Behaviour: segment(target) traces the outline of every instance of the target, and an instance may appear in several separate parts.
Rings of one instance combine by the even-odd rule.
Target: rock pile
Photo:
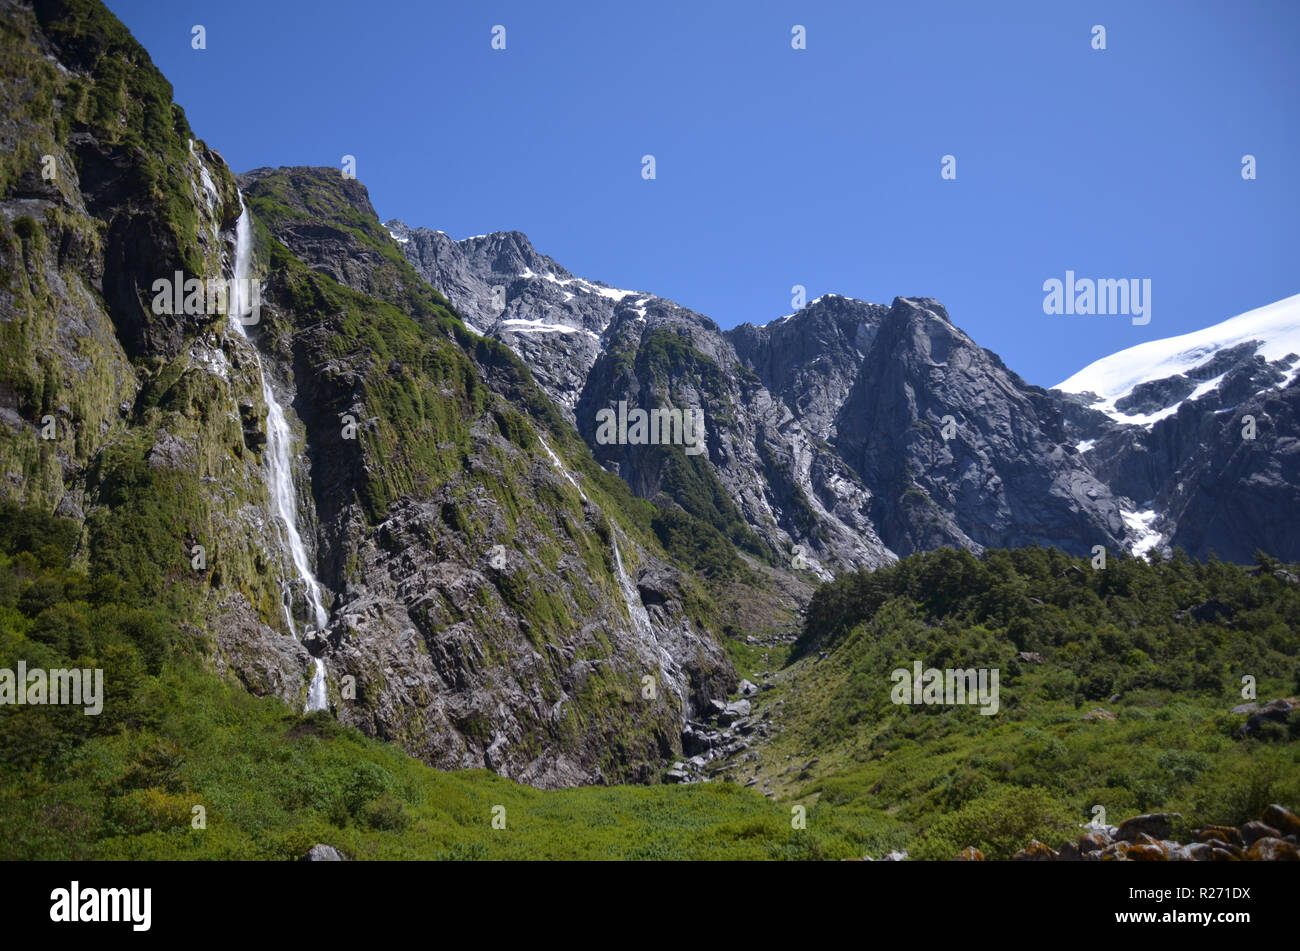
[[[1038,840],[1031,840],[1026,847],[1013,856],[1014,861],[1300,861],[1300,817],[1280,805],[1273,804],[1266,809],[1260,821],[1249,822],[1240,827],[1212,825],[1195,830],[1192,834],[1194,841],[1184,844],[1172,840],[1172,823],[1179,815],[1164,813],[1142,815],[1125,820],[1119,827],[1088,825],[1088,831],[1075,842],[1066,842],[1056,851]],[[954,857],[959,861],[984,861],[984,855],[976,847],[967,847]]]
[[[688,720],[682,731],[682,749],[690,758],[676,763],[665,775],[666,782],[685,783],[705,781],[728,769],[722,762],[748,750],[756,737],[768,737],[770,728],[764,718],[753,716],[751,702],[743,697],[730,703],[712,699],[702,713],[702,720]],[[744,679],[738,689],[742,695],[756,694],[760,688]]]

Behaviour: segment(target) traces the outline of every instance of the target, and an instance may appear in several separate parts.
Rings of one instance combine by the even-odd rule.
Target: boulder
[[[1233,826],[1211,825],[1197,830],[1192,834],[1197,842],[1208,843],[1219,842],[1240,845],[1244,844],[1241,832]]]
[[[1292,835],[1300,835],[1300,818],[1279,804],[1271,804],[1262,816],[1262,821],[1278,830],[1283,836]]]
[[[1248,859],[1256,861],[1300,861],[1300,853],[1295,845],[1282,839],[1274,837],[1264,837],[1256,840],[1251,846],[1248,853]]]
[[[1127,849],[1126,858],[1130,861],[1168,861],[1168,856],[1164,848],[1159,842],[1151,843],[1134,844]]]
[[[1241,829],[1242,844],[1249,846],[1259,839],[1266,838],[1282,838],[1281,832],[1275,828],[1263,822],[1255,821],[1244,824]]]
[[[1211,861],[1241,861],[1245,856],[1243,850],[1236,846],[1229,844],[1219,844],[1210,844],[1210,853],[1209,857]]]
[[[954,861],[986,861],[983,854],[977,847],[971,846],[964,849],[955,856]]]
[[[1015,854],[1011,860],[1016,861],[1049,861],[1057,859],[1058,854],[1043,842],[1036,840],[1031,840],[1025,848]]]
[[[749,716],[751,712],[751,706],[748,700],[740,700],[728,704],[718,715],[718,722],[725,726],[729,726]]]
[[[1265,723],[1271,722],[1284,724],[1288,722],[1296,705],[1287,699],[1278,699],[1268,703],[1251,713],[1246,722],[1237,730],[1236,735],[1239,740],[1257,734]]]
[[[1083,721],[1092,723],[1104,721],[1112,722],[1117,720],[1116,715],[1103,709],[1097,708],[1082,716]]]
[[[1105,831],[1094,829],[1081,836],[1078,843],[1078,851],[1085,855],[1089,853],[1101,851],[1112,843],[1112,839]]]
[[[346,861],[345,856],[337,849],[329,845],[323,844],[317,844],[312,846],[310,850],[299,860],[304,862],[313,861]]]
[[[1171,837],[1172,829],[1172,819],[1181,818],[1178,814],[1158,813],[1156,814],[1146,814],[1130,818],[1122,822],[1119,827],[1117,838],[1132,843],[1138,842],[1140,835],[1145,834],[1155,839],[1167,839]]]

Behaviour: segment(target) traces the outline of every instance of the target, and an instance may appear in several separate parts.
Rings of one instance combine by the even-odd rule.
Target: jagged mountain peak
[[[972,548],[1040,542],[1086,552],[1095,543],[1121,548],[1127,531],[1117,503],[1066,445],[1058,407],[1041,389],[1029,386],[953,324],[945,307],[931,297],[897,297],[887,306],[835,294],[822,295],[787,317],[723,331],[711,319],[662,298],[560,276],[559,265],[512,261],[499,312],[484,307],[492,281],[501,281],[492,260],[474,254],[476,243],[400,228],[389,229],[417,269],[485,332],[512,347],[575,424],[599,459],[648,499],[666,492],[696,516],[730,528],[738,545],[756,536],[773,552],[799,552],[821,572],[886,563],[898,553],[950,543]],[[714,487],[688,482],[654,451],[599,444],[595,415],[618,405],[698,407],[707,422],[707,472],[695,471]],[[954,442],[931,440],[947,416],[960,420],[964,431]],[[1031,504],[1017,500],[1018,492],[1037,495]],[[710,495],[729,502],[702,503]]]
[[[444,255],[461,256],[473,261],[479,269],[485,268],[494,276],[509,280],[531,271],[544,274],[551,274],[560,279],[571,278],[571,274],[551,258],[538,252],[526,234],[517,230],[499,231],[455,240],[444,232],[421,227],[413,228],[395,218],[384,223],[390,234],[399,244],[406,245],[414,238],[418,244],[424,244]]]

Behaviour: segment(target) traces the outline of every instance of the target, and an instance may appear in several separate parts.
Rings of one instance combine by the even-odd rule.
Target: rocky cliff
[[[1052,390],[1065,415],[1069,437],[1099,477],[1136,504],[1129,519],[1142,533],[1144,550],[1166,551],[1177,547],[1200,559],[1212,555],[1235,561],[1250,561],[1258,549],[1285,560],[1300,557],[1292,514],[1300,508],[1300,390],[1296,372],[1300,365],[1300,295],[1246,313],[1191,334],[1146,343],[1095,362]]]
[[[5,497],[74,517],[83,525],[82,553],[89,569],[129,577],[145,596],[187,604],[217,670],[301,708],[317,657],[325,663],[327,703],[337,717],[443,768],[485,766],[541,786],[653,778],[663,759],[680,751],[684,718],[735,682],[731,664],[716,638],[726,614],[662,545],[652,526],[657,513],[599,466],[520,361],[504,346],[469,333],[443,298],[413,271],[375,217],[362,186],[330,170],[258,170],[237,183],[218,154],[196,139],[145,52],[101,5],[73,0],[26,4],[5,0],[4,86],[0,327],[5,343],[0,382],[0,452]],[[282,407],[292,446],[298,532],[321,585],[329,623],[313,630],[302,572],[292,562],[268,484],[269,403]],[[236,220],[245,206],[252,212],[251,271],[260,288],[258,317],[240,333],[219,294],[159,305],[158,281],[215,285],[233,276]]]
[[[1071,446],[1059,404],[1042,389],[1028,385],[959,330],[936,301],[898,298],[888,307],[827,294],[786,318],[723,332],[708,318],[651,294],[622,290],[574,276],[514,232],[453,241],[447,235],[390,221],[389,232],[421,275],[479,321],[478,329],[505,343],[533,368],[541,385],[570,415],[597,458],[647,499],[665,495],[688,511],[729,527],[732,541],[744,547],[753,535],[777,559],[825,576],[843,569],[878,566],[911,552],[949,544],[971,548],[1047,543],[1080,554],[1100,545],[1116,551],[1136,543],[1118,500]],[[601,442],[598,414],[619,404],[700,408],[706,422],[708,451],[691,460],[655,447]]]

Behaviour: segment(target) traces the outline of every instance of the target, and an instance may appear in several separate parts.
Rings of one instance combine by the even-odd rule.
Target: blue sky
[[[1031,382],[1050,387],[1097,357],[1146,340],[1187,332],[1300,291],[1300,2],[1104,2],[700,3],[407,3],[270,0],[107,0],[172,82],[194,129],[238,171],[265,165],[331,165],[351,153],[379,215],[464,236],[515,228],[576,274],[674,299],[728,327],[789,314],[792,284],[887,304],[896,295],[936,297],[964,330]],[[1043,283],[1069,269],[1081,277],[1151,279],[1151,323],[1134,327],[1126,317],[1046,316]],[[206,26],[207,50],[191,50],[193,24]],[[1243,182],[1241,160],[1255,154],[1259,178]],[[806,26],[807,50],[791,50],[793,25]],[[956,181],[939,176],[944,154],[956,156]],[[641,179],[641,156],[656,157],[657,179]],[[1106,26],[1107,50],[1090,48],[1095,24]],[[506,26],[506,50],[491,50],[491,29]]]

